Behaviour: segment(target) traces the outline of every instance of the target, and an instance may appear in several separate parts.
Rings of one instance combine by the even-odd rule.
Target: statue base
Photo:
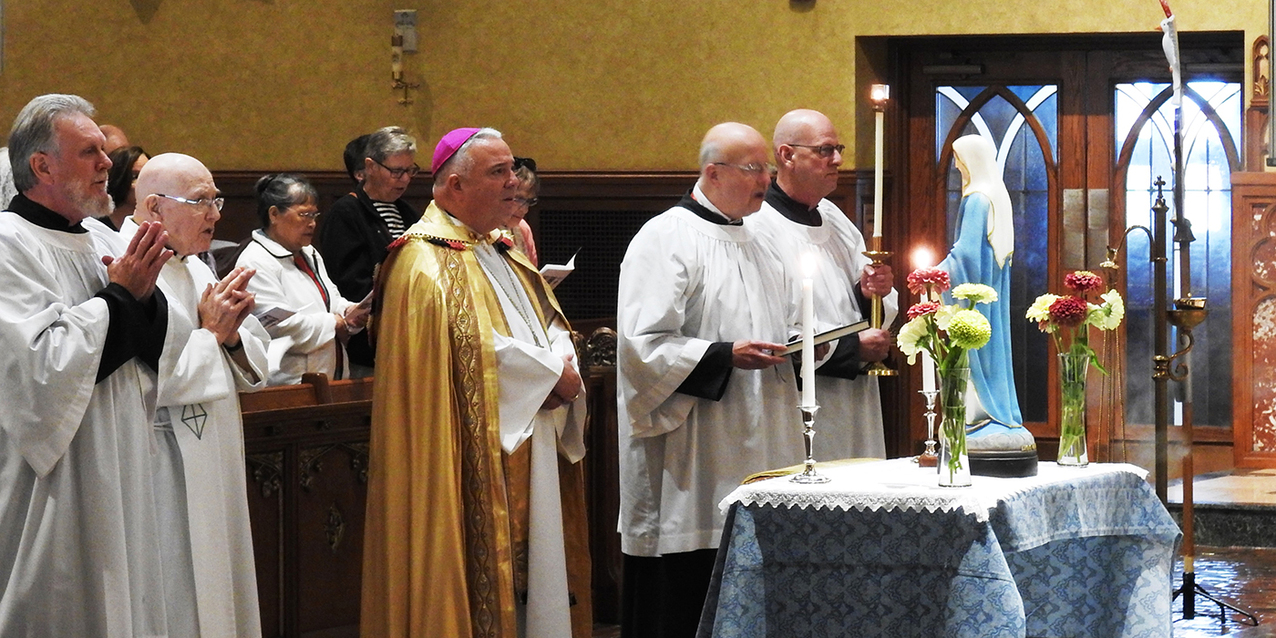
[[[1038,455],[1036,450],[1026,451],[993,451],[969,452],[969,458],[972,475],[1002,478],[1016,478],[1038,475]]]
[[[1005,478],[1014,478],[1038,475],[1038,455],[1034,437],[1027,429],[1021,426],[1010,427],[992,420],[984,423],[967,425],[968,454],[972,475]]]

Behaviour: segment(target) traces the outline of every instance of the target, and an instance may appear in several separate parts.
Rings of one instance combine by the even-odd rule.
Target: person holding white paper
[[[783,256],[789,278],[803,277],[799,260],[808,253],[815,262],[813,274],[815,326],[816,333],[867,319],[870,294],[883,297],[883,327],[889,327],[898,313],[898,294],[893,287],[893,276],[887,264],[874,269],[865,255],[864,237],[841,210],[826,198],[836,187],[843,149],[832,121],[817,111],[802,109],[789,112],[778,121],[772,141],[778,169],[760,212],[746,221]],[[878,379],[862,373],[867,364],[885,359],[892,341],[888,330],[871,328],[839,340],[824,361],[816,363],[815,383],[820,409],[817,420],[819,458],[886,457]]]
[[[694,635],[725,520],[717,504],[749,474],[799,463],[805,457],[798,408],[799,398],[790,357],[778,355],[796,331],[799,280],[783,278],[778,254],[741,220],[760,208],[770,177],[766,140],[754,129],[741,123],[724,123],[712,128],[701,143],[699,180],[678,205],[648,221],[633,238],[622,261],[618,293],[618,404],[620,483],[620,526],[624,568],[621,632],[623,638]]]
[[[322,373],[334,380],[354,377],[345,346],[349,338],[363,329],[368,317],[369,306],[344,298],[330,277],[321,254],[311,246],[319,213],[317,191],[303,176],[291,174],[271,174],[258,179],[256,190],[262,229],[255,230],[235,263],[240,266],[255,269],[258,274],[249,282],[249,290],[257,296],[257,312],[281,310],[294,311],[292,315],[266,328],[272,339],[269,347],[270,385],[300,384],[302,374],[310,372]]]

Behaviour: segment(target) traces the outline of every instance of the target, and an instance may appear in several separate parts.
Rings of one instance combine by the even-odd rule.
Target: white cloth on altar
[[[238,366],[209,330],[200,328],[197,306],[205,287],[216,282],[215,274],[196,256],[174,257],[163,266],[158,284],[168,301],[168,328],[156,387],[158,431],[168,432],[161,422],[166,411],[180,453],[184,493],[167,492],[171,506],[185,502],[190,544],[187,549],[191,561],[199,636],[261,636],[261,627],[248,506],[242,423],[237,392],[263,389],[268,376],[267,353],[268,335],[253,316],[246,317],[237,334],[252,368],[251,376]],[[138,228],[130,217],[121,226],[120,237],[131,237]],[[162,499],[170,485],[156,484],[156,494]],[[190,611],[170,608],[170,624],[175,624],[173,617]],[[180,567],[166,565],[166,573],[183,573]]]
[[[783,280],[778,255],[747,226],[713,224],[683,207],[675,207],[648,221],[631,241],[621,266],[618,306],[618,416],[622,552],[636,556],[652,556],[718,547],[725,519],[715,505],[748,474],[801,461],[804,455],[793,366],[789,363],[761,370],[733,369],[720,402],[676,392],[713,343],[750,339],[784,343],[794,328],[800,292],[796,283]]]
[[[862,254],[866,249],[862,234],[838,207],[827,199],[822,199],[816,208],[823,221],[821,226],[807,226],[789,220],[767,202],[759,212],[746,218],[745,226],[754,225],[759,238],[772,244],[783,257],[788,279],[802,279],[801,259],[805,253],[815,256],[813,283],[814,313],[817,333],[869,318],[872,309],[859,307],[854,290],[865,268],[872,261]],[[866,374],[850,380],[816,374],[816,400],[820,407],[817,418],[816,458],[829,460],[867,457],[882,458],[886,456],[881,403],[877,378]],[[893,290],[883,300],[883,327],[889,329],[898,312],[898,290]]]
[[[807,509],[816,508],[865,511],[888,510],[936,511],[961,511],[974,516],[981,522],[986,521],[999,500],[1044,485],[1069,481],[1081,476],[1093,476],[1110,473],[1131,472],[1145,479],[1147,471],[1135,465],[1120,463],[1091,464],[1084,467],[1067,467],[1047,462],[1040,463],[1038,475],[1018,478],[974,477],[972,486],[961,488],[939,487],[936,468],[920,468],[912,457],[887,460],[828,465],[817,464],[817,471],[832,480],[823,484],[798,484],[786,475],[739,486],[718,504],[723,514],[734,504]]]
[[[293,254],[259,230],[255,230],[249,243],[239,255],[236,265],[256,269],[256,273],[247,287],[256,297],[255,314],[278,308],[294,311],[293,315],[266,329],[272,339],[268,348],[271,374],[268,385],[288,385],[300,383],[302,374],[309,372],[322,373],[335,380],[338,352],[343,359],[344,379],[350,376],[349,361],[344,347],[337,344],[335,314],[342,314],[357,302],[344,299],[329,276],[321,256],[312,246],[304,246],[300,251],[330,297],[327,305],[315,282],[295,264]]]
[[[520,636],[571,637],[571,623],[567,571],[566,551],[564,542],[558,456],[576,464],[584,455],[584,429],[587,410],[584,390],[569,405],[551,410],[540,409],[564,371],[563,355],[575,354],[570,332],[557,320],[544,327],[530,298],[504,254],[491,244],[481,243],[474,247],[475,255],[499,301],[510,336],[493,330],[499,389],[499,408],[502,445],[507,454],[531,439],[531,454],[528,538],[528,596],[526,604],[518,603]]]
[[[12,213],[0,213],[0,347],[5,380],[0,389],[0,529],[6,530],[0,539],[0,635],[25,635],[118,637],[167,635],[159,549],[163,531],[158,525],[151,475],[155,446],[141,380],[155,375],[134,357],[100,382],[95,383],[109,322],[108,303],[93,296],[109,284],[102,255],[119,255],[124,249],[117,236],[103,225],[86,220],[87,233],[59,232],[41,228]]]

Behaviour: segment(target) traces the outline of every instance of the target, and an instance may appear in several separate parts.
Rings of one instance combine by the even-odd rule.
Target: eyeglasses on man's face
[[[741,164],[736,164],[724,162],[713,162],[714,165],[728,166],[744,172],[755,175],[764,173],[770,175],[774,175],[776,171],[776,167],[770,163],[763,164],[759,163]]]
[[[834,153],[843,154],[845,150],[845,145],[815,145],[793,144],[789,144],[789,146],[804,148],[810,149],[820,157],[825,158],[833,157]]]
[[[218,211],[222,211],[224,204],[224,197],[190,199],[182,197],[156,193],[157,196],[179,202],[185,204],[197,207],[211,206]]]
[[[392,168],[374,159],[372,161],[386,170],[390,174],[393,179],[400,179],[406,175],[410,177],[416,176],[422,169],[417,164],[413,163],[410,167],[402,168]]]

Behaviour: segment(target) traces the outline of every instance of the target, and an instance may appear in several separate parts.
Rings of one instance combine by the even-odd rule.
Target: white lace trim
[[[735,502],[750,506],[764,505],[775,507],[821,508],[864,511],[891,510],[946,512],[959,510],[975,516],[980,522],[988,520],[989,513],[1001,501],[1037,487],[1072,480],[1078,477],[1127,472],[1146,478],[1148,471],[1130,464],[1092,464],[1083,468],[1061,467],[1052,462],[1041,462],[1038,476],[1019,478],[972,477],[973,486],[963,488],[938,487],[937,471],[933,468],[919,468],[911,459],[905,458],[831,467],[817,466],[817,470],[831,479],[829,483],[814,485],[793,483],[788,476],[781,476],[738,487],[719,503],[719,509],[725,513]]]

